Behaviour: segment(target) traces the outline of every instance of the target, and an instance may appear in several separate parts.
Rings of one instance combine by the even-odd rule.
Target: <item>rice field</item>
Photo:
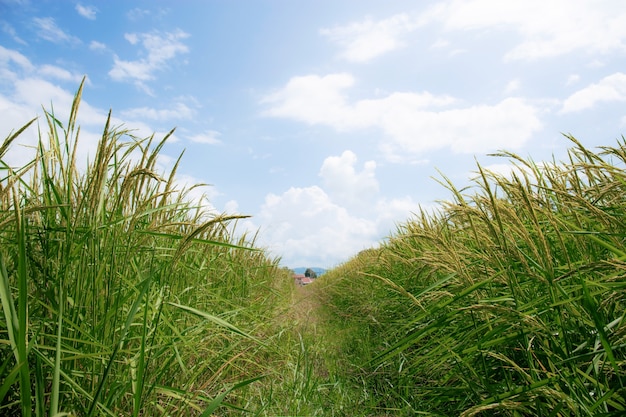
[[[77,92],[68,121],[59,121],[51,111],[15,131],[0,144],[0,412],[3,416],[143,416],[147,415],[232,416],[617,416],[626,414],[626,244],[626,139],[592,152],[572,137],[567,161],[536,162],[505,152],[499,155],[516,166],[509,175],[496,174],[478,166],[472,187],[460,190],[444,176],[439,181],[451,194],[436,213],[413,213],[382,246],[363,251],[302,289],[294,287],[291,272],[256,246],[255,237],[237,233],[237,222],[245,216],[213,212],[190,198],[191,188],[182,188],[175,178],[182,156],[168,173],[159,171],[158,158],[169,137],[136,138],[131,130],[106,122],[94,156],[84,168],[76,155],[81,131],[76,122],[83,88]],[[34,159],[22,167],[10,167],[3,158],[26,130],[37,128],[40,136]]]
[[[94,158],[82,171],[75,158],[80,132],[76,122],[81,93],[76,96],[69,121],[61,122],[51,113],[46,114],[35,159],[19,169],[0,164],[0,292],[2,307],[0,326],[0,414],[29,416],[210,415],[219,408],[239,412],[249,401],[236,392],[272,373],[258,358],[274,356],[267,325],[282,294],[287,272],[278,268],[278,260],[269,259],[248,237],[233,237],[238,216],[212,213],[187,199],[188,190],[179,189],[175,180],[176,167],[169,173],[158,172],[156,161],[167,138],[135,138],[129,130],[105,124]],[[0,147],[0,159],[27,126],[10,135]]]
[[[626,143],[623,138],[614,146],[591,152],[572,137],[568,161],[539,164],[507,152],[500,155],[516,165],[510,176],[494,174],[478,166],[473,186],[461,191],[444,177],[441,182],[451,194],[437,215],[419,213],[400,226],[394,236],[381,248],[364,252],[323,277],[327,282],[328,311],[330,324],[346,330],[343,347],[350,359],[350,377],[363,381],[363,389],[375,397],[373,408],[394,415],[440,415],[567,416],[624,415],[626,411],[626,324],[624,320],[626,301]]]

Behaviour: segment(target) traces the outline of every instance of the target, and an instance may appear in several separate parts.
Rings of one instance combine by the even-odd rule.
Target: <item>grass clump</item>
[[[275,283],[286,275],[245,237],[235,238],[232,231],[239,216],[217,215],[195,205],[186,196],[190,189],[179,189],[174,178],[179,160],[167,177],[157,171],[157,159],[169,135],[157,142],[153,137],[141,139],[122,127],[113,127],[109,116],[93,159],[83,171],[75,154],[80,133],[76,120],[82,89],[76,95],[68,122],[64,124],[50,112],[45,113],[46,132],[41,132],[35,158],[21,169],[12,168],[2,159],[14,142],[34,120],[7,138],[0,146],[0,298],[2,305],[0,324],[0,415],[112,415],[189,415],[208,416],[222,406],[222,412],[240,414],[250,400],[244,395],[248,386],[269,372],[257,358],[269,354],[266,331],[273,306],[282,295]]]
[[[399,226],[396,234],[379,249],[367,251],[325,275],[328,322],[345,333],[340,346],[350,360],[347,374],[376,400],[371,413],[387,412],[391,415],[493,415],[519,416],[616,415],[626,414],[626,313],[626,141],[593,154],[572,137],[568,162],[539,165],[510,153],[501,153],[517,166],[509,176],[495,174],[480,167],[472,188],[458,191],[445,177],[442,182],[453,194],[436,215],[421,213]]]

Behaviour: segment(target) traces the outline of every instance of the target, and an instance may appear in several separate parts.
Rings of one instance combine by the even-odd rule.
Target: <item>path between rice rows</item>
[[[304,286],[298,286],[292,294],[292,298],[289,309],[288,318],[298,331],[304,335],[311,332],[316,336],[318,328],[320,309],[321,305],[318,293],[312,284]]]

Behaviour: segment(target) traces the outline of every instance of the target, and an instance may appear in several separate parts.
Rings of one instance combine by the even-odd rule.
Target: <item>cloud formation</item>
[[[334,201],[358,211],[360,206],[371,203],[379,191],[379,185],[375,175],[376,161],[367,161],[364,165],[362,171],[358,172],[355,167],[357,162],[357,157],[355,153],[349,150],[345,150],[340,156],[330,156],[325,159],[320,170],[319,175],[322,179],[324,188],[326,189]]]
[[[76,10],[79,14],[80,15],[90,20],[94,20],[96,19],[97,9],[95,6],[84,6],[79,3],[77,4],[76,5]]]
[[[50,78],[59,80],[64,81],[72,82],[77,84],[80,83],[83,78],[83,74],[73,73],[66,69],[53,65],[45,64],[40,67],[38,71],[44,78]],[[89,83],[89,79],[87,79],[86,83]]]
[[[381,129],[387,136],[381,146],[391,160],[397,160],[403,152],[418,156],[427,151],[448,148],[454,152],[465,153],[485,152],[503,147],[518,148],[531,138],[532,134],[542,128],[538,110],[520,98],[507,98],[494,104],[463,106],[461,100],[445,95],[435,95],[428,92],[395,92],[385,97],[352,101],[342,92],[354,84],[355,80],[350,74],[340,73],[323,76],[313,75],[294,77],[282,88],[264,97],[261,102],[269,107],[263,112],[265,116],[288,118],[311,124],[328,125],[340,131],[373,128]]]
[[[192,135],[188,137],[189,140],[196,143],[215,145],[222,143],[219,139],[221,133],[213,130],[209,130],[204,132]]]
[[[364,249],[376,246],[395,230],[397,220],[406,218],[420,210],[420,205],[408,197],[388,200],[377,193],[370,196],[372,200],[361,217],[357,211],[349,208],[336,201],[325,189],[317,185],[306,187],[292,187],[281,194],[268,193],[259,213],[255,218],[263,225],[259,237],[261,246],[267,246],[271,253],[282,257],[283,264],[293,266],[319,266],[332,267],[337,259],[346,259]],[[254,226],[249,227],[254,230]]]
[[[139,120],[146,119],[158,121],[181,120],[190,120],[195,116],[196,111],[183,102],[177,102],[172,104],[171,108],[159,109],[147,107],[134,108],[126,110],[121,113],[123,117],[130,119],[135,119]]]
[[[116,81],[131,81],[146,91],[145,82],[154,80],[156,71],[162,71],[167,67],[169,62],[178,56],[189,52],[189,48],[182,42],[190,35],[180,30],[172,32],[160,33],[161,32],[143,33],[128,33],[124,35],[125,39],[133,45],[141,45],[145,51],[145,56],[136,60],[123,60],[114,54],[114,66],[108,73],[111,78]]]
[[[590,85],[574,93],[565,99],[561,111],[563,113],[577,112],[594,107],[597,103],[606,102],[621,102],[626,101],[626,73],[619,72],[603,78],[598,82]]]
[[[103,43],[96,41],[91,41],[89,45],[89,49],[95,51],[105,51],[107,48],[107,46]]]
[[[366,62],[383,54],[409,45],[415,41],[418,29],[429,24],[441,24],[445,33],[476,31],[514,31],[521,36],[521,41],[504,55],[504,60],[532,60],[563,55],[576,51],[606,54],[626,51],[626,10],[620,0],[601,0],[602,7],[598,7],[598,0],[578,0],[574,8],[569,0],[554,0],[547,2],[540,0],[450,0],[445,2],[439,2],[418,14],[403,13],[377,20],[370,18],[320,30],[321,34],[329,39],[341,48],[341,57],[352,62]],[[455,47],[449,40],[439,38],[432,47]]]
[[[37,33],[40,38],[55,43],[81,43],[80,39],[67,33],[57,26],[56,21],[50,17],[42,18],[38,17],[33,18],[33,22],[37,29]]]
[[[27,45],[27,42],[26,42],[18,36],[16,31],[14,27],[8,23],[4,21],[0,21],[0,28],[3,32],[7,34],[16,42],[23,45]]]
[[[540,0],[510,0],[505,2],[496,0],[452,0],[431,15],[443,23],[445,30],[455,31],[483,30],[488,29],[514,31],[522,35],[522,41],[506,54],[504,58],[510,60],[535,59],[563,55],[578,50],[587,51],[592,50],[596,53],[609,53],[615,51],[624,51],[626,47],[626,27],[623,23],[626,18],[626,11],[619,0],[606,0],[602,1],[604,7],[598,7],[598,2],[593,0],[578,0],[574,8],[569,0],[554,0],[547,2]]]
[[[43,130],[45,130],[45,120],[41,112],[42,103],[48,110],[50,105],[54,105],[54,116],[64,124],[68,119],[74,95],[52,82],[44,79],[39,76],[42,71],[36,68],[29,74],[18,73],[12,84],[11,94],[0,94],[0,137],[6,137],[9,133],[8,129],[18,129],[29,120],[38,117]],[[83,126],[77,156],[80,161],[87,161],[87,154],[93,155],[99,135],[90,133],[90,129],[95,127],[99,130],[103,126],[106,119],[106,113],[90,105],[87,101],[83,99],[78,116],[78,123]],[[32,159],[38,140],[37,127],[32,127],[22,133],[3,159],[12,166],[22,166]]]
[[[5,48],[0,44],[0,73],[3,79],[8,80],[15,79],[17,71],[33,71],[35,67],[31,63],[29,59],[17,51]]]
[[[63,68],[50,64],[36,65],[19,52],[0,46],[0,79],[4,84],[0,94],[0,137],[6,138],[12,130],[18,129],[24,124],[35,117],[39,118],[38,123],[46,123],[42,110],[42,104],[48,111],[53,104],[55,117],[64,124],[69,118],[76,86],[82,79],[84,75],[71,72]],[[96,145],[101,136],[101,130],[107,119],[107,111],[91,105],[86,97],[82,98],[78,115],[78,123],[81,127],[81,137],[77,153],[78,161],[87,161],[87,155],[94,155]],[[30,161],[39,138],[36,127],[32,127],[22,134],[3,159],[12,166],[21,166]],[[155,133],[155,129],[147,124],[139,121],[132,122],[133,134],[139,137],[146,137]],[[116,126],[125,126],[126,114],[125,120],[113,116],[111,123]],[[70,90],[63,88],[59,82],[70,82],[72,86]],[[156,132],[157,136],[164,134],[161,132]],[[85,85],[90,85],[88,78]]]
[[[346,150],[340,155],[326,157],[319,170],[321,184],[304,187],[292,187],[281,194],[268,193],[259,213],[255,218],[263,225],[260,236],[261,244],[268,245],[271,252],[283,257],[283,263],[293,266],[333,266],[333,260],[346,259],[361,250],[375,246],[395,230],[397,218],[403,219],[420,210],[420,206],[410,197],[389,199],[381,195],[375,171],[376,161],[366,161],[360,171],[358,167],[358,157],[352,150]]]
[[[404,36],[416,29],[416,23],[406,12],[375,22],[370,16],[363,21],[351,23],[345,26],[336,26],[332,28],[322,28],[319,33],[328,38],[342,48],[341,57],[352,62],[366,62],[383,54],[400,48],[404,46]]]
[[[377,240],[376,222],[351,215],[345,208],[333,202],[327,193],[320,186],[303,187],[293,187],[280,195],[268,194],[258,217],[262,224],[267,226],[262,232],[262,239],[271,242],[270,252],[281,255],[288,264],[298,261],[313,267],[312,262],[321,262],[323,266],[335,259],[344,259],[364,248],[368,247]]]

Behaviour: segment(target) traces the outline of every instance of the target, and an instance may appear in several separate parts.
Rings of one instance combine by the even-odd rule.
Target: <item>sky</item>
[[[438,182],[445,176],[461,189],[476,175],[477,164],[502,174],[512,169],[508,159],[491,156],[502,149],[536,161],[564,160],[571,143],[563,136],[570,133],[588,148],[616,145],[626,128],[626,4],[621,0],[452,0],[438,1],[382,0],[270,0],[140,1],[0,0],[0,139],[38,115],[43,129],[42,108],[52,109],[61,121],[67,120],[71,101],[82,79],[86,77],[79,117],[81,136],[80,157],[86,160],[92,155],[110,109],[114,120],[143,138],[154,133],[158,139],[176,127],[159,160],[159,167],[166,173],[184,151],[177,178],[181,187],[202,183],[194,195],[217,213],[251,215],[237,224],[237,232],[258,233],[256,244],[289,267],[333,267],[345,262],[360,251],[383,242],[420,209],[433,210],[452,194]],[[26,162],[37,139],[36,126],[25,133],[4,159],[15,167]]]

